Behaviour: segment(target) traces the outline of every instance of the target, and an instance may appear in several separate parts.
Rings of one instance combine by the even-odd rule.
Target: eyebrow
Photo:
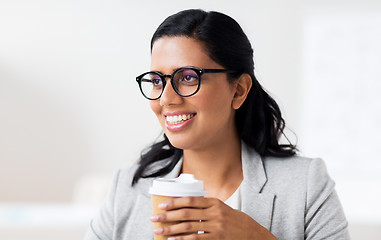
[[[175,68],[172,69],[172,73],[178,69],[183,68],[189,67],[196,68],[200,68],[192,65],[185,65],[187,66],[183,66]],[[160,72],[158,73],[164,74],[160,71],[156,70],[149,70],[155,72]]]

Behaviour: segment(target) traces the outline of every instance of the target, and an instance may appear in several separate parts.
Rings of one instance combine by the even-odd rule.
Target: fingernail
[[[150,217],[150,220],[154,222],[158,221],[160,217],[160,215],[154,215]]]
[[[164,202],[162,203],[161,203],[157,206],[161,209],[166,209],[168,207],[168,203]]]
[[[176,240],[178,238],[174,237],[169,237],[168,240]]]
[[[158,229],[154,229],[154,233],[156,234],[160,234],[163,233],[163,228],[156,228]]]

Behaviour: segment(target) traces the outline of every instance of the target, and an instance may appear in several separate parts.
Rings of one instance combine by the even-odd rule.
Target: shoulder
[[[139,164],[133,164],[131,167],[119,170],[117,174],[113,184],[111,186],[111,191],[110,198],[114,197],[113,202],[113,210],[115,213],[115,219],[119,219],[116,224],[122,224],[117,226],[117,228],[124,228],[123,224],[125,224],[128,219],[138,219],[137,214],[139,213],[143,213],[143,211],[148,211],[146,206],[150,206],[150,194],[148,193],[152,180],[151,178],[141,179],[136,183],[132,186],[132,181],[136,170]]]
[[[131,167],[119,170],[115,173],[107,195],[101,209],[92,221],[88,239],[92,236],[98,236],[98,239],[131,239],[135,236],[141,236],[141,239],[147,239],[152,238],[151,233],[143,230],[145,229],[152,228],[149,218],[152,211],[151,207],[151,200],[148,191],[151,179],[140,179],[136,184],[132,186],[133,176],[138,166],[135,162]]]
[[[317,189],[322,189],[326,187],[332,190],[334,187],[334,182],[329,175],[324,161],[319,158],[311,158],[299,156],[293,156],[285,158],[269,157],[263,157],[263,163],[267,178],[267,187],[271,187],[271,188],[281,192],[287,190],[293,190],[300,192],[304,192],[305,194],[312,193]]]
[[[242,154],[242,159],[244,175],[247,181],[256,186],[258,190],[264,189],[263,190],[275,193],[276,192],[280,193],[282,192],[286,194],[295,191],[301,192],[301,189],[307,190],[307,188],[314,187],[315,181],[324,184],[328,181],[333,182],[329,177],[323,160],[319,158],[310,158],[297,155],[286,157],[261,156],[252,148],[243,143]]]
[[[274,204],[275,211],[274,214],[274,228],[279,230],[278,236],[282,234],[279,228],[283,231],[286,224],[281,220],[285,218],[293,219],[300,222],[300,232],[304,231],[305,239],[349,239],[348,232],[348,225],[338,197],[334,188],[335,184],[329,175],[324,161],[319,158],[309,158],[298,156],[285,158],[265,157],[262,159],[267,177],[267,182],[263,190],[272,193],[277,197]],[[295,221],[288,227],[293,227],[296,229]],[[305,220],[302,223],[299,219]]]
[[[115,175],[113,184],[112,184],[115,188],[115,192],[129,193],[129,197],[135,196],[134,195],[130,193],[136,192],[134,193],[144,193],[148,192],[148,189],[151,183],[152,183],[152,179],[148,179],[140,178],[138,182],[133,185],[132,184],[133,179],[136,171],[140,164],[136,161],[129,167],[118,170]]]
[[[264,157],[262,158],[264,166],[266,170],[268,177],[273,177],[274,174],[280,175],[291,176],[296,176],[321,175],[326,175],[327,171],[326,166],[323,160],[319,158],[312,158],[304,157],[296,155],[291,157],[282,158],[276,157]]]

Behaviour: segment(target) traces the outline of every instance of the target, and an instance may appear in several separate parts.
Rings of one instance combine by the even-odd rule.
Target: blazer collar
[[[246,183],[250,183],[250,188],[253,192],[260,193],[261,193],[263,188],[267,182],[267,178],[262,159],[260,155],[253,149],[248,146],[243,142],[242,141],[241,147],[242,169],[243,171],[244,179],[243,183],[248,182]],[[247,181],[244,180],[246,179]]]
[[[241,153],[243,174],[244,178],[241,184],[241,210],[247,214],[264,227],[270,230],[271,226],[273,206],[275,197],[274,193],[267,193],[263,190],[267,180],[266,174],[262,158],[256,151],[242,142],[241,145]],[[183,162],[182,157],[172,171],[163,177],[166,178],[176,178],[179,174],[181,170]],[[142,194],[149,198],[151,197],[148,191],[149,188],[152,184],[153,178],[141,179],[143,183],[142,184],[144,190]]]
[[[267,177],[262,158],[256,151],[242,142],[241,146],[242,150],[241,156],[242,160],[242,166],[244,178],[241,187],[241,204],[242,208],[241,210],[247,214],[264,227],[270,231],[271,226],[273,207],[275,196],[273,193],[267,193],[264,191],[264,187],[267,181]]]

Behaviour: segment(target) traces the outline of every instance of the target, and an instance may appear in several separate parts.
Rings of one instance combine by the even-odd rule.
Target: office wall
[[[151,143],[162,132],[146,100],[141,96],[134,77],[149,69],[150,60],[149,43],[152,33],[165,17],[184,8],[203,8],[207,10],[219,10],[231,15],[238,20],[253,42],[258,77],[280,102],[290,125],[297,125],[298,117],[297,96],[298,78],[295,73],[298,69],[300,36],[299,7],[298,2],[284,3],[280,2],[266,3],[259,1],[249,2],[243,1],[233,9],[229,1],[215,1],[204,3],[197,1],[190,3],[174,1],[142,1],[138,2],[122,1],[3,1],[0,10],[1,37],[0,41],[1,105],[1,143],[0,196],[3,201],[69,201],[73,186],[83,174],[101,173],[110,174],[118,168],[127,166],[138,157],[141,149]]]
[[[304,1],[300,0],[286,1],[212,1],[88,1],[44,1],[2,0],[0,4],[0,202],[39,203],[71,202],[79,181],[85,176],[102,176],[106,180],[118,168],[129,166],[139,155],[141,149],[150,144],[161,132],[147,101],[141,96],[134,77],[150,68],[149,40],[154,30],[166,16],[186,8],[200,8],[225,12],[239,22],[251,40],[255,51],[256,73],[260,81],[279,103],[289,128],[297,134],[302,155],[323,157],[333,178],[349,218],[372,224],[381,224],[380,198],[381,168],[377,151],[380,146],[380,98],[378,92],[380,88],[380,30],[381,5],[376,1]],[[292,141],[297,138],[289,132]]]

